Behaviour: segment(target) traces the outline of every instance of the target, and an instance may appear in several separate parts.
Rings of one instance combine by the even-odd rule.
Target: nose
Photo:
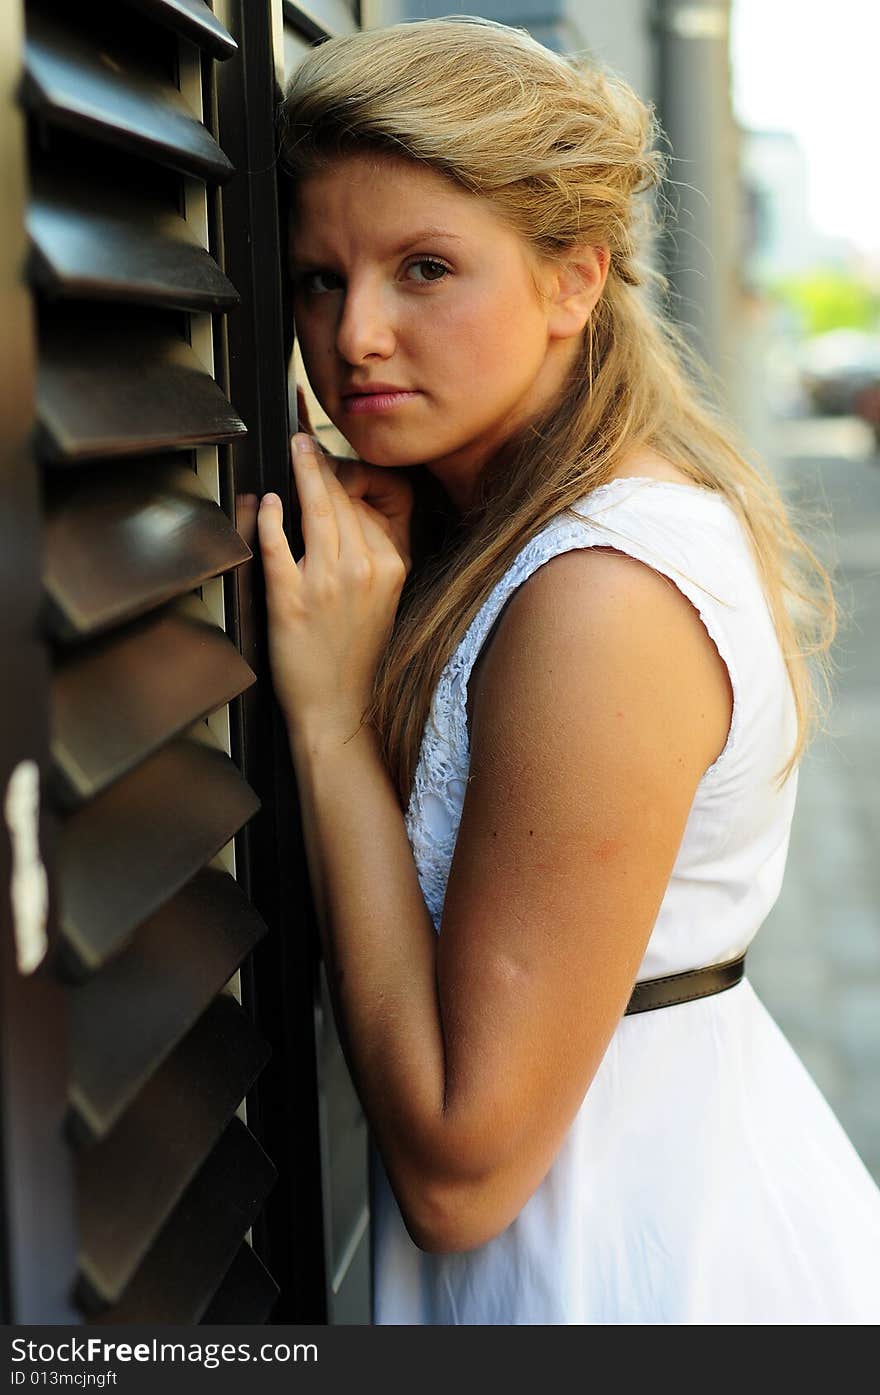
[[[377,279],[359,278],[356,283],[352,277],[348,282],[340,311],[336,339],[338,352],[349,364],[356,364],[371,356],[387,358],[393,354],[396,340],[386,289]]]

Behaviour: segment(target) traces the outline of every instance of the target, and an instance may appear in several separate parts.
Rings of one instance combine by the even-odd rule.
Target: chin
[[[365,442],[362,447],[343,432],[345,439],[356,456],[365,463],[376,467],[401,468],[422,462],[423,457],[392,441],[369,443]]]

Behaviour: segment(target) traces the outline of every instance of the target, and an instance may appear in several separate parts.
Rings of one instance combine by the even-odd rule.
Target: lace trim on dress
[[[730,507],[721,495],[689,485],[643,477],[620,477],[595,488],[578,506],[590,505],[591,517],[560,514],[526,544],[481,607],[438,679],[424,732],[405,821],[424,897],[435,927],[439,931],[447,882],[467,785],[470,756],[466,708],[469,676],[482,646],[506,598],[544,562],[568,550],[600,544],[618,546],[608,538],[609,527],[593,515],[593,498],[621,486],[651,485],[652,489],[688,491]],[[737,678],[725,640],[712,613],[701,604],[699,592],[705,589],[657,556],[642,541],[617,532],[623,542],[619,549],[668,576],[695,606],[730,675],[734,698],[731,724],[724,750],[703,775],[701,785],[712,781],[724,769],[737,741],[741,707]],[[714,597],[721,605],[731,603]]]

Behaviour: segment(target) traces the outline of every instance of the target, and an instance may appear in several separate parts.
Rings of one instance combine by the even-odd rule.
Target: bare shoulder
[[[566,552],[546,562],[516,590],[485,650],[473,718],[469,775],[446,892],[436,963],[447,1050],[447,1121],[456,1136],[456,1173],[447,1181],[451,1209],[461,1220],[460,1249],[481,1242],[510,1223],[545,1174],[595,1073],[627,1001],[671,874],[700,777],[724,744],[731,711],[722,662],[691,604],[668,579],[624,553],[591,547]]]
[[[694,482],[685,472],[660,453],[648,447],[643,447],[632,451],[619,462],[610,478],[645,477],[693,486]]]
[[[501,701],[515,693],[522,702],[531,691],[536,705],[534,721],[551,723],[568,689],[592,700],[577,702],[573,715],[588,724],[601,719],[601,694],[612,695],[620,683],[633,722],[643,721],[645,730],[631,732],[638,745],[653,732],[679,733],[690,764],[700,773],[716,760],[726,742],[732,714],[733,697],[728,672],[695,607],[667,576],[614,547],[595,546],[567,551],[545,562],[514,594],[478,659],[469,688],[472,755],[481,739],[491,739]]]

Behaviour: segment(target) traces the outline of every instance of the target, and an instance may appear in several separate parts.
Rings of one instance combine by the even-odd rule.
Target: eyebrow
[[[426,227],[417,232],[398,245],[389,250],[389,255],[399,255],[426,239],[441,238],[460,242],[464,240],[458,235],[437,227]],[[313,257],[301,257],[296,254],[294,238],[291,255],[293,261],[300,265],[315,263],[319,260]]]
[[[404,242],[391,250],[393,254],[400,254],[417,243],[427,238],[445,238],[462,242],[462,238],[455,234],[436,227],[426,227]]]

